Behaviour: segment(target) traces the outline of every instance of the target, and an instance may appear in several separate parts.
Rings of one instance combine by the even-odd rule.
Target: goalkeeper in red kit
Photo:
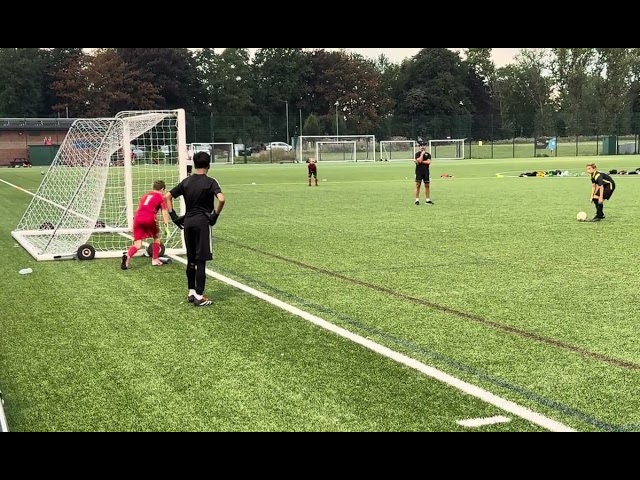
[[[164,197],[166,186],[165,182],[161,180],[156,180],[153,185],[153,190],[140,198],[139,205],[134,217],[133,229],[134,243],[122,257],[121,264],[121,269],[126,270],[130,268],[130,260],[142,247],[143,240],[151,237],[154,241],[152,248],[152,266],[160,266],[165,264],[159,258],[161,249],[160,240],[160,232],[157,220],[157,214],[161,209],[165,226],[165,232],[168,232],[169,216]]]
[[[315,180],[315,184],[316,188],[318,185],[317,168],[317,164],[314,158],[310,158],[307,160],[308,168],[308,186],[312,186],[312,176]]]

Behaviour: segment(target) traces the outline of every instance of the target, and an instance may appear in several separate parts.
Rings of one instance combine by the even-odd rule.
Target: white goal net
[[[305,163],[307,159],[318,155],[317,144],[324,145],[322,149],[339,148],[339,150],[333,158],[327,154],[323,154],[323,160],[325,163],[329,161],[340,162],[348,161],[361,162],[375,161],[376,157],[376,142],[375,135],[360,135],[316,136],[305,135],[297,137],[296,154],[296,162]],[[355,157],[353,160],[350,155],[342,155],[343,149],[348,147],[341,146],[337,147],[328,147],[329,144],[337,145],[344,144],[350,145],[355,141]]]
[[[344,161],[355,162],[357,158],[357,141],[320,141],[316,143],[316,155],[315,157],[318,162],[337,161],[346,162]]]
[[[152,189],[154,181],[162,179],[170,190],[186,176],[185,112],[181,109],[166,111],[140,111],[122,112],[113,118],[79,119],[73,123],[59,150],[12,236],[37,260],[49,260],[79,257],[86,257],[86,252],[92,252],[91,258],[119,258],[132,243],[133,217],[140,198]],[[183,254],[185,250],[181,231],[171,225],[171,235],[162,239],[166,254]],[[175,203],[176,211],[182,212],[182,202],[179,198]]]
[[[380,161],[386,161],[390,162],[397,161],[412,161],[415,159],[416,145],[416,141],[412,140],[388,140],[386,141],[380,141]]]
[[[429,152],[434,159],[446,160],[449,159],[465,159],[465,139],[438,139],[436,140],[429,140]]]

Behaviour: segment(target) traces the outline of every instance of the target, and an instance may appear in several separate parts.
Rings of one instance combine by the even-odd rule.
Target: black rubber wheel
[[[77,252],[77,256],[79,260],[93,260],[95,257],[96,253],[95,249],[92,245],[86,244],[79,247]]]
[[[164,256],[165,252],[165,247],[163,243],[160,243],[160,253],[159,255],[160,257]],[[152,257],[152,247],[153,243],[149,244],[146,250],[148,256],[151,257]]]

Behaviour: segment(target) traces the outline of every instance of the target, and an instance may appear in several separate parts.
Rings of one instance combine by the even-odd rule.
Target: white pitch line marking
[[[502,416],[492,416],[494,417],[481,418],[473,419],[461,420],[457,422],[459,425],[470,428],[475,428],[510,422],[509,418]]]

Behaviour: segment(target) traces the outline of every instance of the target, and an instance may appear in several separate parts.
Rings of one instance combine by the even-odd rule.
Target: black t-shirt
[[[195,174],[186,178],[179,184],[170,191],[172,198],[184,197],[186,209],[186,218],[189,218],[204,214],[210,214],[214,210],[216,195],[223,192],[218,182],[215,178],[199,174]]]
[[[416,172],[421,171],[428,171],[430,164],[420,163],[416,165]],[[424,151],[424,160],[429,160],[431,159],[431,155],[428,151]],[[423,151],[417,151],[415,155],[415,160],[416,160],[421,157],[422,152]]]
[[[610,175],[602,172],[596,171],[591,176],[591,183],[599,186],[603,186],[606,188],[615,189],[615,183]]]

